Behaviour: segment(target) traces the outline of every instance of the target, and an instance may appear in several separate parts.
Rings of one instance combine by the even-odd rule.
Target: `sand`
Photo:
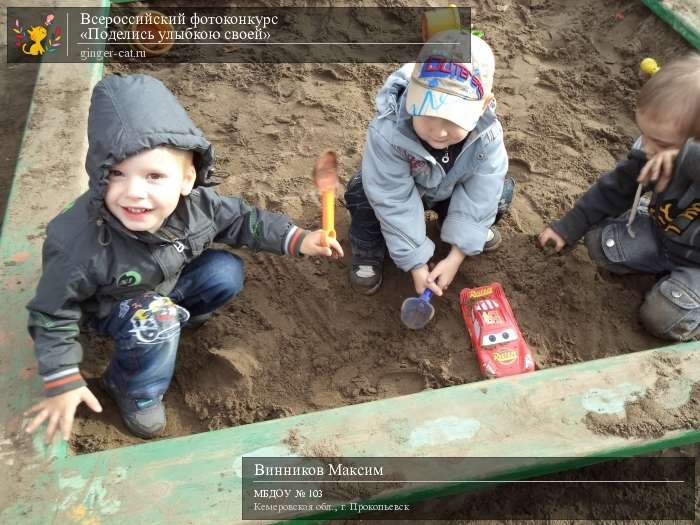
[[[666,343],[645,333],[636,313],[653,279],[648,276],[618,277],[596,270],[581,244],[566,256],[547,255],[537,248],[533,239],[548,222],[560,216],[597,177],[625,155],[637,133],[633,118],[635,96],[643,81],[638,74],[639,59],[653,55],[661,64],[689,48],[678,36],[636,1],[618,2],[614,7],[601,0],[585,5],[563,0],[520,2],[480,1],[474,11],[474,25],[484,31],[497,56],[496,95],[510,161],[510,173],[518,182],[514,206],[500,227],[506,241],[500,251],[466,260],[446,297],[435,300],[436,318],[423,332],[407,331],[398,320],[401,301],[414,294],[409,277],[387,261],[384,287],[370,298],[354,294],[348,285],[349,255],[342,261],[288,258],[239,250],[247,267],[246,288],[198,332],[183,334],[174,381],[165,399],[169,422],[165,438],[481,380],[457,303],[460,288],[498,281],[503,285],[540,369],[661,346]],[[221,193],[242,196],[268,209],[285,212],[302,226],[317,227],[319,222],[318,198],[310,176],[316,155],[328,148],[338,152],[340,182],[346,183],[359,165],[375,92],[395,66],[334,64],[183,64],[164,67],[153,65],[111,65],[107,72],[146,72],[166,82],[215,146]],[[126,433],[113,404],[96,388],[106,410],[98,416],[80,409],[73,446],[79,454],[140,441]],[[98,376],[109,357],[109,343],[101,338],[89,339],[84,369],[88,378]],[[347,254],[349,217],[340,191],[337,206],[337,232]],[[435,224],[428,225],[437,240]]]
[[[653,279],[648,276],[616,277],[596,269],[581,244],[564,256],[548,255],[537,248],[533,239],[548,222],[560,216],[597,177],[624,156],[638,133],[632,117],[636,94],[642,82],[638,72],[639,59],[651,55],[662,64],[689,49],[686,43],[636,0],[576,2],[568,0],[485,0],[474,3],[474,26],[484,31],[497,56],[495,91],[510,161],[510,174],[518,181],[513,209],[500,225],[505,241],[499,252],[467,259],[446,296],[435,300],[436,317],[424,331],[410,332],[399,323],[399,308],[405,298],[415,294],[409,277],[387,261],[383,289],[373,297],[359,296],[349,289],[348,214],[339,191],[336,214],[338,236],[348,256],[343,260],[294,259],[236,250],[246,260],[246,285],[242,293],[220,310],[201,330],[183,334],[174,380],[165,398],[169,423],[164,437],[171,437],[481,380],[458,306],[459,289],[497,281],[502,283],[540,369],[666,345],[644,332],[636,313]],[[287,213],[301,226],[318,227],[321,212],[310,174],[314,161],[325,148],[338,153],[340,182],[344,185],[358,168],[377,89],[396,66],[380,64],[187,64],[167,65],[110,65],[105,72],[148,73],[167,83],[215,147],[221,193],[240,195],[262,207]],[[104,338],[82,337],[86,347],[83,371],[106,410],[97,416],[81,406],[71,446],[77,454],[141,442],[126,431],[113,404],[94,383],[109,359],[110,345]],[[428,228],[438,240],[434,222]]]

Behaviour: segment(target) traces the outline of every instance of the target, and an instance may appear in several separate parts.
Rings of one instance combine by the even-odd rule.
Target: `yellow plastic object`
[[[657,63],[653,58],[647,57],[641,61],[640,66],[640,70],[644,73],[651,76],[658,72],[660,68]]]
[[[427,11],[423,14],[421,27],[423,41],[426,41],[436,34],[443,31],[457,29],[461,29],[461,24],[459,12],[456,5],[450,4],[448,8],[444,8]]]
[[[320,194],[322,213],[322,228],[325,234],[322,240],[322,246],[328,246],[328,237],[336,239],[336,232],[334,226],[335,191],[338,182],[337,173],[337,159],[334,151],[325,151],[319,158],[314,167],[313,173],[315,183],[319,190]]]
[[[146,55],[152,57],[165,55],[173,47],[173,42],[171,38],[166,38],[161,42],[160,34],[163,34],[167,36],[172,35],[173,27],[167,20],[167,16],[158,11],[153,10],[149,10],[138,13],[139,17],[151,23],[132,24],[131,30],[135,32],[145,32],[150,34],[153,40],[143,40],[132,43],[132,47],[137,50],[144,51]]]

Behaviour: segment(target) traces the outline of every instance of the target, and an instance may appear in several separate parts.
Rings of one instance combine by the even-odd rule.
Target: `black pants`
[[[345,195],[345,201],[351,216],[351,222],[349,232],[349,238],[352,249],[352,258],[353,264],[382,264],[386,248],[379,221],[365,194],[362,184],[361,173],[357,172],[347,184]],[[515,183],[512,177],[506,175],[494,225],[499,222],[501,218],[509,209],[513,199]],[[438,213],[438,221],[442,223],[449,209],[450,199],[437,202],[428,208]]]

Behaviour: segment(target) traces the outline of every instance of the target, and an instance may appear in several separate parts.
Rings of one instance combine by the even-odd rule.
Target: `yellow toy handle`
[[[426,42],[433,36],[440,32],[455,29],[460,30],[461,24],[459,12],[455,4],[449,4],[449,8],[444,8],[427,11],[423,14],[421,28],[423,41]]]
[[[325,247],[329,247],[328,238],[336,239],[336,232],[334,226],[335,193],[335,190],[326,190],[321,193],[322,217],[322,229],[324,230],[324,234],[321,240],[321,245]]]

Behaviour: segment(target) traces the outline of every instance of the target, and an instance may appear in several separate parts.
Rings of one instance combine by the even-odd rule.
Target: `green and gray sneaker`
[[[130,431],[137,436],[145,439],[149,439],[157,436],[164,430],[166,423],[166,419],[162,396],[152,399],[133,399],[124,397],[119,393],[114,385],[103,375],[100,379],[100,385],[105,392],[108,393],[118,406],[121,416],[125,424]]]

